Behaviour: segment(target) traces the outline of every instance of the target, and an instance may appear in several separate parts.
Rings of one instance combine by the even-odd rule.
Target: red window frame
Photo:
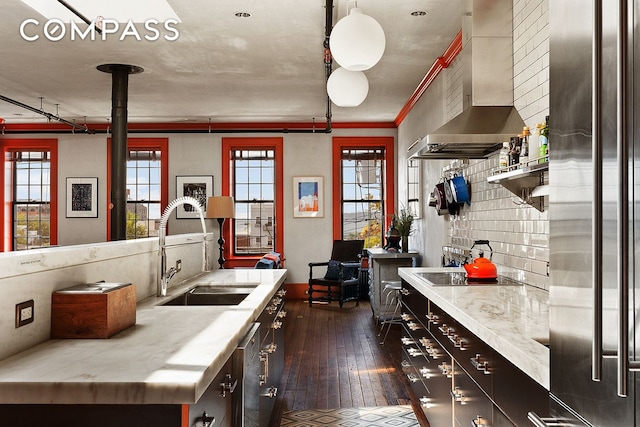
[[[342,239],[342,218],[341,214],[342,186],[341,153],[343,149],[384,149],[385,153],[385,166],[383,179],[385,180],[383,199],[385,206],[385,214],[383,226],[385,231],[391,221],[391,214],[395,212],[395,172],[394,137],[333,137],[332,143],[333,147],[332,158],[332,178],[333,184],[332,188],[333,214],[333,236],[334,240],[338,240]]]
[[[128,138],[127,143],[127,149],[146,150],[156,150],[161,152],[161,212],[163,212],[169,202],[168,198],[169,176],[169,171],[168,146],[169,142],[168,138]],[[107,144],[107,189],[106,193],[107,201],[107,206],[111,206],[111,185],[112,163],[112,139],[108,137]],[[107,241],[111,239],[111,209],[107,209],[107,213],[106,217],[107,221],[106,225]]]
[[[223,196],[232,195],[232,162],[231,153],[235,150],[260,150],[269,149],[274,150],[275,170],[275,211],[276,231],[275,236],[276,242],[275,251],[283,254],[284,247],[284,222],[283,151],[283,138],[277,137],[257,137],[253,138],[222,138],[222,174],[221,187]],[[253,267],[262,256],[253,255],[243,256],[234,254],[233,247],[233,221],[225,221],[223,227],[223,237],[225,241],[224,256],[227,268],[242,267]]]
[[[0,219],[3,225],[0,229],[1,252],[5,252],[13,250],[12,245],[13,233],[11,217],[12,197],[12,183],[11,163],[6,160],[9,152],[22,151],[49,151],[51,171],[50,194],[51,198],[50,205],[50,246],[57,245],[58,221],[58,139],[9,139],[1,141],[3,157],[4,173],[0,174],[0,188],[4,188],[3,207],[0,211]]]

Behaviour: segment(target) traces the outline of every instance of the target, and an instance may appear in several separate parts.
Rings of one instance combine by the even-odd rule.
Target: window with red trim
[[[158,229],[162,213],[168,203],[168,138],[129,138],[127,142],[127,155],[126,162],[127,214],[126,239],[134,239],[158,236]],[[109,176],[111,173],[111,139],[108,140]],[[108,184],[108,194],[110,194],[110,178]]]
[[[335,137],[334,142],[333,202],[334,222],[334,238],[346,240],[364,239],[366,248],[383,246],[386,227],[394,210],[393,195],[394,178],[393,169],[393,138],[389,137],[353,137]]]
[[[4,225],[0,233],[2,237],[2,247],[4,251],[33,249],[57,245],[57,140],[8,140],[2,142],[5,173],[0,178],[0,183],[5,190],[4,197],[4,206],[0,214]]]
[[[230,195],[234,197],[236,217],[233,221],[225,221],[225,234],[232,238],[227,240],[227,248],[231,258],[257,257],[271,251],[283,252],[283,232],[282,228],[283,208],[282,182],[283,170],[282,160],[283,156],[282,138],[223,138],[223,172],[222,189],[223,195]]]

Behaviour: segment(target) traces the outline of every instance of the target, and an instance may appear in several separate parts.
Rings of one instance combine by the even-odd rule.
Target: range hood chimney
[[[513,105],[513,91],[512,0],[465,0],[462,28],[462,50],[459,55],[462,65],[463,111],[441,127],[414,142],[408,149],[409,158],[423,159],[484,158],[502,147],[502,141],[509,141],[509,137],[521,134],[524,122]]]

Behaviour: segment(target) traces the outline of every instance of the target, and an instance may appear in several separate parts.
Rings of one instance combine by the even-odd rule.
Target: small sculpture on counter
[[[396,252],[400,249],[400,245],[401,235],[399,231],[396,226],[396,217],[397,216],[393,215],[392,220],[387,231],[386,237],[387,241],[386,245],[382,248],[391,252]]]

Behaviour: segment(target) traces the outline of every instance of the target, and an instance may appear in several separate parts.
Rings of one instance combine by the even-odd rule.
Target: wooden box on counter
[[[80,285],[52,293],[51,339],[78,338],[108,338],[136,323],[136,286],[129,283],[104,283],[103,282]]]

